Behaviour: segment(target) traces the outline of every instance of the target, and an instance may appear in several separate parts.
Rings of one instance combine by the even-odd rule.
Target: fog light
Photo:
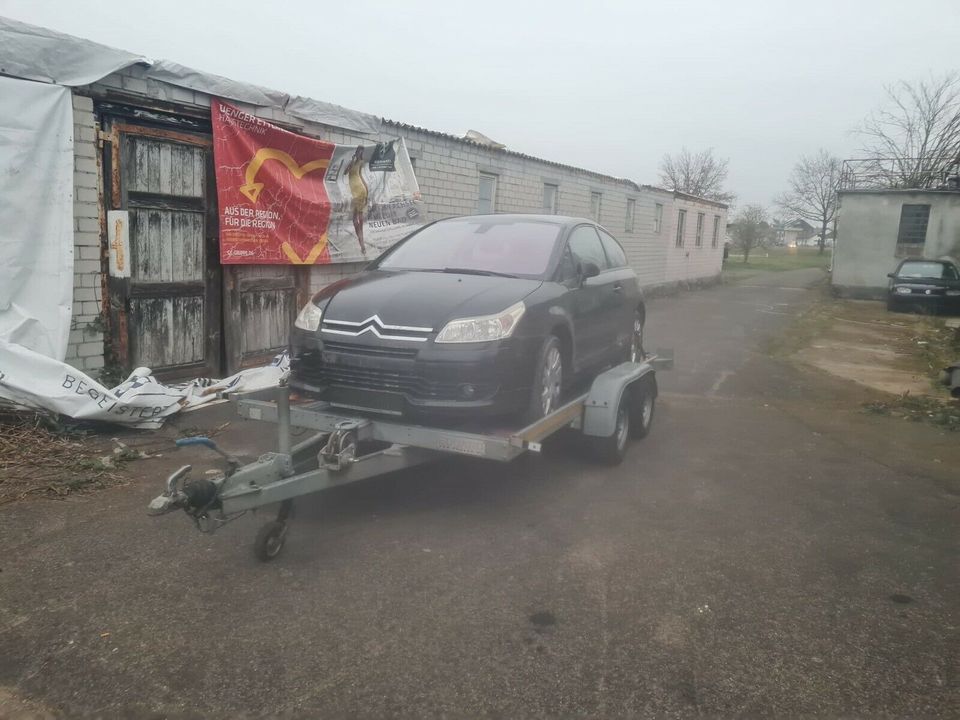
[[[460,386],[460,392],[462,397],[466,399],[470,399],[474,397],[476,393],[476,387],[470,384],[465,384]]]

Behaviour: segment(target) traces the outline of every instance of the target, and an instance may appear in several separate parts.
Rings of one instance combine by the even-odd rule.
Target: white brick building
[[[73,319],[67,362],[94,375],[106,367],[116,376],[142,364],[157,366],[134,333],[136,293],[127,285],[106,277],[106,211],[134,206],[127,191],[137,183],[128,160],[119,161],[121,145],[136,143],[172,146],[197,153],[197,183],[194,197],[183,199],[193,213],[205,216],[206,269],[196,280],[205,284],[202,320],[205,326],[203,346],[176,366],[168,366],[168,375],[222,374],[263,360],[284,344],[291,316],[312,291],[362,268],[358,263],[327,266],[221,266],[217,252],[216,203],[209,155],[211,95],[153,77],[145,65],[135,63],[92,84],[74,88],[75,196],[75,271]],[[378,134],[363,134],[304,120],[268,100],[280,94],[218,78],[227,88],[219,94],[242,109],[296,132],[338,143],[363,143],[402,135],[407,143],[430,219],[475,213],[489,208],[496,212],[546,212],[595,218],[620,240],[644,288],[652,289],[718,279],[722,260],[722,231],[726,226],[726,206],[673,192],[395,122],[383,121]],[[267,312],[274,327],[259,338],[244,329]],[[247,88],[243,95],[268,98],[260,105],[229,95],[230,88]],[[171,323],[188,321],[174,313]],[[678,240],[678,222],[685,223]]]

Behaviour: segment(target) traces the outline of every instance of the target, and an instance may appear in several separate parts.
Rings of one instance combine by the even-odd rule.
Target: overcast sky
[[[438,130],[460,134],[473,128],[519,151],[654,185],[663,153],[709,147],[730,160],[729,188],[744,202],[769,202],[782,189],[796,157],[824,147],[841,156],[855,156],[859,143],[851,131],[882,98],[884,84],[960,68],[960,0],[801,0],[597,1],[565,4],[561,2],[375,2],[371,0],[273,0],[164,0],[147,4],[93,0],[0,0],[0,14],[146,55]]]

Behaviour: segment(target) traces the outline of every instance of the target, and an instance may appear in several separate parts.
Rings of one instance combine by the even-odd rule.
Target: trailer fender
[[[648,363],[634,363],[626,362],[601,373],[592,383],[584,408],[582,431],[585,435],[597,437],[609,437],[615,432],[617,412],[624,394],[628,389],[639,383],[656,397],[657,389],[654,368]]]

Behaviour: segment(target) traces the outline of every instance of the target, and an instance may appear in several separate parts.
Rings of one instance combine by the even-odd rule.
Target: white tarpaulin
[[[276,386],[289,367],[289,356],[285,353],[277,356],[270,365],[246,370],[221,380],[197,379],[182,383],[167,385],[158,382],[147,368],[139,368],[117,387],[108,389],[82,372],[66,364],[37,354],[19,345],[0,341],[0,397],[25,407],[45,409],[78,420],[94,420],[129,425],[143,429],[159,429],[165,417],[210,402],[225,392],[249,391]]]
[[[59,361],[65,357],[72,313],[73,258],[73,128],[71,94],[69,88],[0,76],[0,341],[18,344]]]

